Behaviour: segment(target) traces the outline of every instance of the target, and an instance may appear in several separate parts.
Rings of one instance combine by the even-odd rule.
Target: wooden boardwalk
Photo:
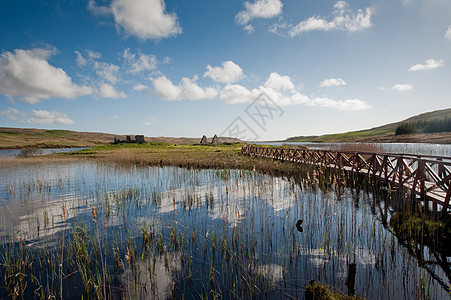
[[[446,157],[422,155],[380,153],[348,151],[320,150],[251,146],[253,145],[246,145],[241,150],[242,154],[257,157],[262,157],[284,161],[313,165],[330,168],[340,169],[368,176],[372,176],[388,184],[399,187],[404,187],[410,190],[412,199],[424,202],[425,207],[429,207],[430,200],[436,210],[439,205],[443,216],[449,213],[451,193],[451,157]]]

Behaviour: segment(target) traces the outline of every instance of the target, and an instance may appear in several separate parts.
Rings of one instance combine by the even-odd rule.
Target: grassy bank
[[[64,162],[74,160],[91,160],[121,164],[127,164],[157,166],[172,166],[192,168],[233,169],[241,169],[262,171],[274,173],[290,173],[298,171],[300,166],[297,164],[275,160],[253,158],[248,156],[241,155],[242,144],[235,143],[231,144],[207,145],[180,145],[165,143],[155,143],[151,142],[146,144],[119,144],[115,145],[111,144],[96,146],[92,148],[75,152],[55,154],[35,157],[17,158],[5,160],[3,162],[5,166],[18,163],[35,163]]]
[[[299,168],[298,164],[285,163],[275,160],[259,159],[241,155],[242,144],[199,145],[177,145],[166,143],[149,143],[144,145],[131,144],[113,145],[106,145],[93,148],[66,155],[71,156],[94,159],[102,161],[110,161],[115,163],[145,165],[160,166],[174,166],[190,168],[236,169],[242,169],[278,172],[293,172]]]
[[[61,148],[84,147],[90,147],[107,143],[113,141],[115,137],[122,137],[114,135],[102,133],[94,133],[78,132],[66,130],[54,130],[32,129],[10,128],[0,127],[0,149],[8,149],[37,148]]]
[[[93,132],[81,132],[66,130],[49,130],[39,129],[17,128],[0,127],[0,149],[12,149],[35,148],[66,148],[89,147],[110,144],[114,139],[125,140],[127,136],[123,135]],[[178,138],[172,137],[145,137],[145,142],[179,144],[192,144],[200,142],[200,137],[195,138],[193,137],[189,138],[183,137]],[[220,137],[221,142],[238,142],[239,140],[232,138]],[[134,139],[134,134],[131,134],[132,139]],[[212,139],[208,138],[209,142]]]
[[[317,136],[299,136],[288,138],[286,142],[366,142],[370,143],[387,142],[391,143],[395,142],[400,143],[434,143],[447,144],[451,143],[451,132],[422,133],[399,135],[394,135],[398,127],[404,124],[418,123],[424,124],[451,117],[451,109],[444,109],[414,116],[405,120],[376,127],[369,129],[332,134],[328,134]]]

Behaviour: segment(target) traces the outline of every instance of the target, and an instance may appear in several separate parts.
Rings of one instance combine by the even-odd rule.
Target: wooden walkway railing
[[[446,157],[422,155],[380,153],[324,150],[298,149],[292,148],[258,147],[250,145],[246,145],[241,150],[242,154],[256,157],[260,157],[313,165],[330,168],[341,169],[348,171],[375,177],[384,182],[393,186],[404,187],[410,190],[412,199],[423,200],[425,207],[428,207],[430,200],[436,209],[438,204],[442,209],[443,217],[447,214],[450,208],[451,188],[451,157]]]

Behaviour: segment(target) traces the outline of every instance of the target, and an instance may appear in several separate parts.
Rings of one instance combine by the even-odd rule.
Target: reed
[[[185,158],[166,158],[171,162],[202,157],[197,153],[220,150],[223,156],[235,157],[234,148],[218,147],[203,148],[197,147],[161,146],[155,147],[118,148],[125,160],[117,162],[111,149],[69,156],[70,160],[52,165],[51,172],[43,159],[29,164],[37,170],[25,176],[18,171],[24,164],[23,160],[12,166],[0,184],[3,207],[0,211],[0,274],[4,280],[0,297],[25,298],[35,295],[44,298],[145,298],[278,298],[283,295],[303,299],[308,282],[312,279],[323,282],[341,292],[346,291],[346,274],[349,263],[356,263],[356,292],[370,298],[437,297],[445,295],[446,275],[439,264],[428,264],[434,257],[434,252],[418,257],[396,238],[389,226],[394,220],[392,199],[396,194],[382,191],[371,182],[348,173],[251,158],[239,158],[238,168],[192,169],[173,167],[148,166],[154,161],[151,152],[171,153],[167,149],[176,149],[172,154],[189,153]]]

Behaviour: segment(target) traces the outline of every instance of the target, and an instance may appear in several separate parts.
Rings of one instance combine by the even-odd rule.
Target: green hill
[[[89,147],[106,144],[113,142],[115,138],[122,140],[126,139],[126,135],[119,135],[103,133],[89,132],[81,132],[66,130],[54,130],[36,129],[18,128],[0,127],[0,149],[44,148],[57,148],[80,147]],[[191,138],[159,137],[145,137],[145,142],[161,142],[173,144],[190,144],[199,143],[200,137]],[[234,138],[220,137],[220,142],[227,142],[231,143],[240,142],[240,140]],[[132,138],[135,134],[131,134]]]
[[[442,119],[451,118],[451,109],[444,109],[425,113],[411,117],[402,121],[396,122],[373,128],[364,130],[346,132],[346,133],[329,134],[318,136],[299,136],[286,139],[287,142],[370,142],[387,141],[392,142],[401,141],[405,141],[407,137],[395,136],[395,132],[399,125],[406,123],[414,123],[429,122]],[[412,142],[418,142],[417,137],[411,136]],[[446,136],[451,135],[451,133],[445,134]],[[420,141],[424,141],[422,138]]]

